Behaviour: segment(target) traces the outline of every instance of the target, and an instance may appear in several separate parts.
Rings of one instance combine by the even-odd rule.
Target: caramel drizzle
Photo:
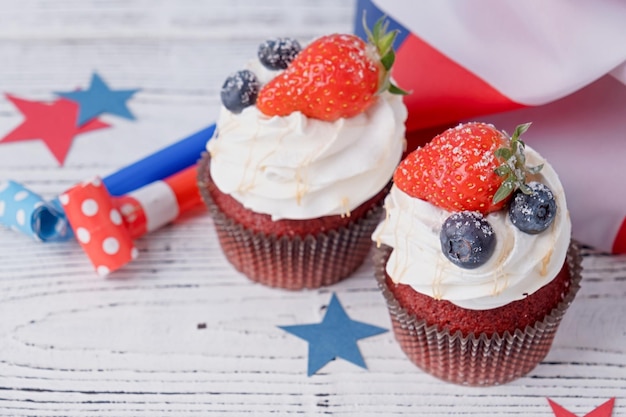
[[[432,288],[433,298],[437,300],[443,300],[443,293],[442,284],[444,277],[444,269],[440,261],[438,261],[435,270],[435,275],[432,282]]]

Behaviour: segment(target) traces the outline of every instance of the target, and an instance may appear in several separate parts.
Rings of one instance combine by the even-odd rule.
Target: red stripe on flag
[[[444,55],[421,39],[411,33],[398,49],[394,66],[392,70],[393,78],[400,87],[413,93],[404,98],[409,111],[409,118],[407,122],[407,131],[446,124],[476,116],[517,109],[525,106],[510,100],[483,80]]]

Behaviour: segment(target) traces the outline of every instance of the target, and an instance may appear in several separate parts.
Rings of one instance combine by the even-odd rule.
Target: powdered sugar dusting
[[[482,123],[466,123],[450,129],[435,137],[431,142],[415,151],[405,159],[394,178],[401,188],[410,195],[430,202],[449,211],[458,211],[467,210],[485,213],[500,208],[492,204],[493,196],[503,180],[495,173],[495,168],[501,163],[494,153],[505,141],[505,136],[491,125]]]

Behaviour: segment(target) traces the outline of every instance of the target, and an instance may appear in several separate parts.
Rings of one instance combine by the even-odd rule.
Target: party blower
[[[104,178],[97,178],[78,184],[48,203],[38,195],[15,181],[0,182],[0,223],[31,236],[36,240],[45,242],[64,241],[75,237],[88,256],[99,275],[106,276],[137,257],[138,253],[133,240],[174,220],[184,213],[202,204],[196,183],[196,163],[215,129],[214,124]]]
[[[47,242],[54,242],[70,240],[74,237],[65,215],[64,209],[57,198],[47,202],[39,195],[33,192],[23,185],[16,181],[0,181],[0,223],[12,229],[23,233],[38,241]],[[205,147],[208,140],[213,136],[215,125],[213,124],[124,168],[101,179],[111,196],[122,196],[146,185],[173,175],[191,166],[195,165]]]
[[[159,180],[119,197],[112,196],[103,181],[97,177],[91,180],[77,185],[59,196],[60,201],[77,240],[91,261],[97,273],[102,277],[118,269],[138,256],[138,251],[134,245],[133,240],[161,227],[176,219],[182,214],[202,204],[201,198],[196,185],[196,167],[195,165],[163,180]]]

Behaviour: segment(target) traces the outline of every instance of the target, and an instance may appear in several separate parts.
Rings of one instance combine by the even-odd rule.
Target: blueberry
[[[526,185],[531,190],[530,194],[526,194],[520,190],[516,190],[509,207],[509,217],[512,223],[520,230],[529,234],[537,234],[547,229],[552,223],[555,217],[557,208],[555,198],[550,188],[543,184],[538,182],[531,182]]]
[[[456,265],[462,268],[469,269],[474,269],[486,263],[493,253],[496,245],[496,237],[493,229],[487,220],[478,212],[463,211],[452,214],[443,223],[440,235],[441,248],[445,256]]]
[[[296,40],[289,38],[276,38],[278,39],[267,40],[259,46],[258,53],[258,57],[261,63],[267,68],[271,70],[277,70],[286,69],[296,56],[301,50],[301,46]]]
[[[234,113],[239,113],[245,108],[255,104],[260,88],[260,82],[254,73],[248,70],[242,70],[230,75],[225,81],[220,93],[222,104],[229,110]]]

